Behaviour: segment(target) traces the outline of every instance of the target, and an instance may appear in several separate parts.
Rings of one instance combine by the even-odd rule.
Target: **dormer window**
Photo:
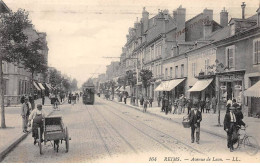
[[[235,35],[235,24],[231,24],[230,27],[230,33],[231,35]]]

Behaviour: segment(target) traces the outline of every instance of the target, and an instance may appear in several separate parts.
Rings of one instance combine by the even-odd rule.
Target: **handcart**
[[[63,141],[65,141],[66,151],[67,153],[69,150],[69,140],[71,140],[70,136],[69,138],[69,133],[67,127],[64,127],[63,120],[62,122],[62,117],[45,117],[43,121],[43,140],[41,140],[41,131],[39,127],[38,130],[38,144],[40,152],[41,155],[42,153],[42,143],[43,141],[45,145],[48,140],[52,145],[52,140],[54,149],[55,150],[58,152],[59,148],[59,143]]]

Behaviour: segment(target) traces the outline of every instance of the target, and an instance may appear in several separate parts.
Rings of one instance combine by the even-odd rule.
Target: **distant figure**
[[[209,113],[211,103],[208,97],[207,96],[205,104],[206,112],[207,113]]]
[[[148,100],[147,97],[144,101],[143,106],[143,112],[146,112],[147,110]]]
[[[217,100],[215,96],[213,96],[211,103],[214,114],[216,113]]]
[[[42,99],[42,105],[44,105],[45,101],[45,96],[43,91],[42,93],[42,97],[41,95]]]
[[[174,103],[173,104],[174,107],[173,114],[177,114],[178,106],[178,99],[175,99]]]
[[[160,106],[161,98],[159,94],[157,98],[158,106],[159,108]]]
[[[206,104],[203,98],[200,102],[201,113],[204,113],[205,106]]]

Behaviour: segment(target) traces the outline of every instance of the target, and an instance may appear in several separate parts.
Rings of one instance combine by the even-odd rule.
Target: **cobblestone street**
[[[43,146],[43,155],[40,155],[38,146],[33,145],[33,139],[30,135],[11,152],[3,161],[4,162],[59,162],[188,162],[201,161],[210,158],[212,162],[220,162],[219,161],[231,162],[235,156],[239,161],[235,162],[248,162],[252,159],[259,161],[259,155],[249,156],[241,149],[234,152],[230,153],[228,148],[226,148],[226,139],[221,138],[207,133],[201,132],[201,139],[200,144],[192,144],[190,141],[190,129],[183,128],[180,124],[173,123],[172,121],[163,119],[153,115],[141,112],[123,105],[96,97],[96,101],[95,105],[83,105],[81,101],[74,106],[67,104],[62,105],[60,111],[56,111],[50,116],[62,116],[64,124],[68,127],[71,139],[69,152],[65,154],[65,143],[61,144],[58,153],[54,150],[50,142]],[[153,156],[157,161],[152,160]]]

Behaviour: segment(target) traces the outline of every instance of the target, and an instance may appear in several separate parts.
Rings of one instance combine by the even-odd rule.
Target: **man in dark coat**
[[[234,139],[232,137],[234,132],[236,132],[236,128],[237,120],[234,112],[235,108],[236,107],[229,107],[229,108],[226,113],[224,120],[224,129],[227,133],[227,147],[230,148],[231,153],[234,149],[233,147],[234,141],[233,143]]]
[[[200,111],[198,110],[198,106],[195,106],[195,109],[191,110],[188,116],[189,118],[189,120],[191,128],[191,143],[194,143],[194,134],[196,131],[196,140],[197,144],[199,144],[200,136],[200,123],[202,120],[202,115]]]

